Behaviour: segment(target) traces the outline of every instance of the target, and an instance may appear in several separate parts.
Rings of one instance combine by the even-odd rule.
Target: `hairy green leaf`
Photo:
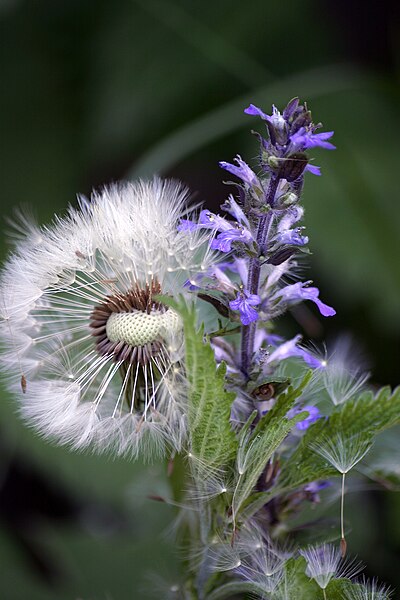
[[[217,367],[211,345],[205,341],[203,328],[196,329],[195,307],[187,305],[182,297],[178,303],[169,298],[165,301],[180,313],[183,321],[185,338],[185,358],[186,372],[189,384],[188,411],[189,426],[191,437],[191,451],[197,467],[207,469],[217,469],[224,468],[234,458],[237,447],[237,440],[230,423],[230,411],[235,394],[226,391],[225,386],[226,365],[223,363]]]
[[[240,508],[250,495],[273,453],[277,450],[294,425],[305,418],[307,413],[303,412],[291,418],[286,417],[287,413],[294,405],[296,398],[300,396],[302,391],[309,381],[311,374],[307,374],[297,388],[291,386],[279,395],[274,406],[267,414],[262,417],[252,431],[246,425],[242,432],[237,459],[237,465],[239,474],[233,500],[233,518],[239,512]]]
[[[391,394],[390,388],[384,387],[374,396],[372,392],[365,392],[356,399],[347,401],[344,405],[337,407],[330,417],[326,420],[321,419],[309,428],[299,445],[286,464],[275,491],[268,495],[269,498],[313,481],[339,475],[338,471],[312,450],[311,445],[315,446],[326,437],[333,438],[339,435],[345,440],[357,436],[366,440],[373,437],[388,428],[400,423],[400,387]]]

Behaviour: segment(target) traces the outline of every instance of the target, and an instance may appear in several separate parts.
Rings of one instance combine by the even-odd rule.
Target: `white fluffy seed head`
[[[180,183],[155,179],[151,181],[114,185],[92,195],[91,200],[79,199],[80,210],[70,208],[66,218],[56,218],[51,226],[39,228],[24,217],[16,241],[16,250],[8,259],[0,278],[0,338],[3,350],[1,364],[11,390],[17,395],[20,411],[26,420],[45,436],[73,446],[149,458],[164,453],[167,446],[180,450],[185,436],[185,381],[182,369],[183,350],[179,318],[171,308],[158,311],[159,304],[151,300],[143,310],[118,310],[110,318],[105,334],[96,330],[95,307],[104,316],[104,302],[117,297],[122,303],[142,290],[150,290],[156,281],[163,294],[173,296],[181,292],[185,281],[213,263],[214,255],[209,249],[206,231],[178,231],[179,218],[191,218],[186,207],[188,192]],[[126,358],[131,344],[137,344],[137,355]]]

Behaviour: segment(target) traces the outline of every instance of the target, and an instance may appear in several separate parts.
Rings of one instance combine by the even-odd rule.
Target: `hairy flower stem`
[[[258,294],[261,266],[261,256],[265,255],[267,248],[266,244],[270,227],[272,222],[273,211],[270,210],[260,217],[258,222],[256,238],[259,249],[259,255],[249,260],[247,287],[250,294]],[[253,350],[256,327],[256,322],[252,321],[249,325],[243,325],[241,329],[241,369],[243,374],[248,378],[249,369]],[[266,204],[272,209],[274,205],[275,196],[279,182],[279,177],[273,174],[270,179],[265,201]]]

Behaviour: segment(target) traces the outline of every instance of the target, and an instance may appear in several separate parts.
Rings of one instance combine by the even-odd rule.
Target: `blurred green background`
[[[395,1],[304,0],[278,3],[266,0],[164,0],[1,0],[0,7],[1,58],[1,199],[5,218],[20,204],[30,204],[42,222],[75,201],[75,195],[118,179],[159,174],[181,178],[194,191],[194,198],[217,210],[227,194],[218,160],[231,160],[237,152],[254,165],[258,145],[248,131],[262,124],[242,113],[250,101],[269,112],[272,102],[280,107],[295,94],[308,101],[316,121],[321,120],[327,130],[335,129],[336,153],[315,151],[316,163],[323,168],[323,178],[309,176],[305,191],[306,223],[313,253],[309,274],[321,289],[321,297],[337,309],[337,317],[317,325],[314,335],[316,341],[350,331],[370,361],[374,384],[398,383],[400,316],[400,216],[398,192],[399,72],[399,19]],[[6,600],[120,600],[149,598],[146,581],[156,590],[156,597],[164,598],[162,578],[173,583],[179,569],[172,539],[164,532],[174,519],[174,510],[145,496],[163,493],[167,486],[164,465],[144,466],[72,453],[43,442],[19,422],[11,400],[5,393],[0,406],[0,596]],[[368,563],[368,572],[400,588],[398,564],[400,545],[400,504],[398,496],[379,491],[352,492],[346,501],[353,530],[349,537],[350,550]],[[281,325],[294,331],[294,322]],[[8,250],[2,238],[1,254]]]

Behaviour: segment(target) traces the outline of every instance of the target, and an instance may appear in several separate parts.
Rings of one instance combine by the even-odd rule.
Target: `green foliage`
[[[254,597],[255,594],[257,594],[257,586],[251,583],[242,581],[235,580],[225,584],[219,587],[207,596],[208,600],[216,600],[231,599],[237,594],[243,594],[248,593],[250,597]]]
[[[289,598],[293,596],[298,600],[310,600],[310,598],[318,600],[323,598],[321,590],[314,580],[312,580],[305,574],[306,568],[306,562],[303,557],[295,559],[293,558],[289,559],[285,566],[285,575],[284,579],[278,588],[276,596],[279,598],[279,594],[281,593],[281,597],[285,598],[285,596]]]
[[[309,578],[306,574],[306,560],[302,557],[296,558],[291,558],[286,564],[285,569],[286,571],[284,579],[276,591],[270,598],[296,598],[296,600],[324,600],[323,591],[318,585],[315,580]],[[329,600],[343,600],[343,592],[353,585],[348,579],[332,579],[326,589],[326,595]]]
[[[372,392],[365,392],[356,399],[347,401],[344,405],[337,407],[327,420],[321,419],[309,428],[295,451],[286,463],[276,489],[264,497],[264,501],[280,493],[288,491],[313,481],[339,475],[338,471],[312,450],[310,445],[316,445],[326,437],[333,438],[340,434],[344,441],[356,435],[365,440],[374,436],[386,429],[400,423],[400,387],[391,394],[390,388],[384,387],[374,396]]]
[[[199,467],[209,469],[220,469],[230,463],[235,455],[237,447],[237,440],[230,424],[230,411],[235,394],[225,390],[225,381],[226,365],[223,363],[217,368],[211,345],[205,341],[203,327],[196,331],[196,317],[194,307],[187,305],[182,297],[178,303],[169,298],[164,300],[180,313],[183,320],[185,339],[185,358],[186,372],[189,384],[188,405],[188,415],[191,438],[191,451]]]
[[[250,431],[249,422],[242,430],[239,443],[238,464],[239,476],[234,496],[234,513],[235,515],[251,493],[268,462],[295,424],[306,417],[307,413],[303,412],[291,418],[286,417],[287,412],[291,409],[312,375],[308,373],[303,379],[300,385],[295,388],[291,386],[279,395],[274,406],[267,414],[262,417],[252,431]]]

